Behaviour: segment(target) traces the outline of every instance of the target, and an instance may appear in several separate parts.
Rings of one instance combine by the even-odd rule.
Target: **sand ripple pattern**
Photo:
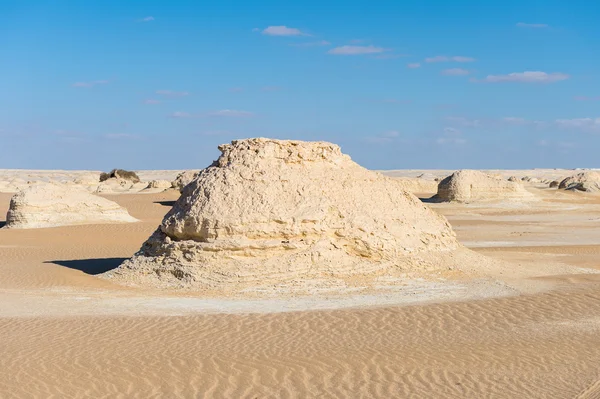
[[[546,398],[597,397],[600,367],[600,292],[596,288],[563,294],[555,293],[480,301],[407,307],[252,315],[216,315],[173,317],[148,317],[3,319],[0,326],[0,392],[7,398],[36,397],[156,398],[211,397],[246,398],[347,397]]]

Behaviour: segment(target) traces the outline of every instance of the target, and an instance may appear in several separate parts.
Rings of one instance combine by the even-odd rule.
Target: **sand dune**
[[[402,397],[597,398],[600,391],[600,276],[592,272],[600,269],[600,201],[596,195],[532,188],[541,199],[533,205],[497,202],[483,205],[446,203],[430,205],[448,218],[460,241],[476,251],[514,266],[488,271],[526,294],[474,300],[475,287],[442,278],[433,286],[408,288],[401,294],[392,291],[378,297],[361,297],[344,301],[332,295],[303,301],[293,297],[289,302],[206,300],[188,295],[127,288],[95,277],[130,257],[154,230],[179,195],[175,192],[104,196],[124,207],[139,223],[74,226],[29,230],[0,230],[0,396],[9,398],[38,397],[182,397]],[[5,215],[11,194],[0,194],[0,225]],[[324,303],[351,307],[316,311]],[[406,306],[411,296],[418,301]]]

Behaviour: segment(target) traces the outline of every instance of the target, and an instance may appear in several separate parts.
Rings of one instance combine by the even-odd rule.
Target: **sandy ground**
[[[489,274],[524,293],[516,296],[475,281],[417,280],[381,295],[250,300],[199,298],[187,293],[160,293],[118,286],[94,275],[116,267],[124,259],[132,255],[158,224],[177,196],[175,192],[105,196],[125,206],[140,223],[78,226],[29,230],[0,230],[0,398],[41,397],[141,397],[413,397],[600,398],[600,273],[600,224],[600,196],[533,188],[542,200],[530,204],[506,203],[479,205],[430,204],[437,211],[447,216],[463,244],[486,255],[509,262],[513,267],[488,270]],[[0,227],[3,222],[11,194],[0,194]]]

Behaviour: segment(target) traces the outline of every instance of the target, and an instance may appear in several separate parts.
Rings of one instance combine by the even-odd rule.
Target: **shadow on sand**
[[[6,221],[0,221],[0,228],[2,228],[6,225]]]
[[[44,263],[50,263],[81,271],[87,274],[94,275],[100,274],[117,268],[120,264],[128,258],[98,258],[96,259],[66,260],[45,261]]]
[[[177,201],[156,201],[153,203],[159,204],[163,206],[172,207],[175,203]]]
[[[431,197],[427,197],[423,198],[424,197],[418,198],[424,203],[437,203],[442,202],[435,195]]]

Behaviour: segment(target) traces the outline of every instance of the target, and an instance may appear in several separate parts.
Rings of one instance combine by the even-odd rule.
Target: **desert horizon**
[[[600,359],[598,327],[600,268],[596,260],[599,253],[600,196],[592,192],[549,186],[585,171],[552,169],[473,171],[415,170],[365,171],[369,177],[397,184],[400,190],[447,219],[460,244],[394,268],[361,269],[346,275],[281,274],[271,280],[250,280],[242,285],[230,279],[206,287],[207,275],[192,284],[138,277],[135,264],[119,278],[111,277],[135,254],[168,212],[187,195],[195,198],[194,184],[203,180],[203,171],[136,171],[131,183],[116,171],[100,183],[100,171],[0,170],[0,214],[7,214],[16,189],[24,202],[17,229],[0,220],[0,269],[0,308],[2,353],[0,387],[10,397],[88,396],[263,397],[301,396],[434,397],[596,397],[600,384],[596,365]],[[118,204],[132,220],[99,222],[88,208],[75,208],[87,218],[75,220],[53,207],[53,190],[62,198],[72,191]],[[54,209],[66,225],[46,228],[38,223],[57,223],[42,215]],[[453,199],[433,200],[445,183]],[[255,144],[267,155],[252,162],[269,162],[268,142]],[[215,263],[216,273],[228,273],[226,264]],[[460,179],[469,179],[470,191],[465,193]],[[80,200],[67,196],[71,208]],[[301,163],[303,169],[316,167],[309,163]],[[188,188],[184,178],[194,179]]]

